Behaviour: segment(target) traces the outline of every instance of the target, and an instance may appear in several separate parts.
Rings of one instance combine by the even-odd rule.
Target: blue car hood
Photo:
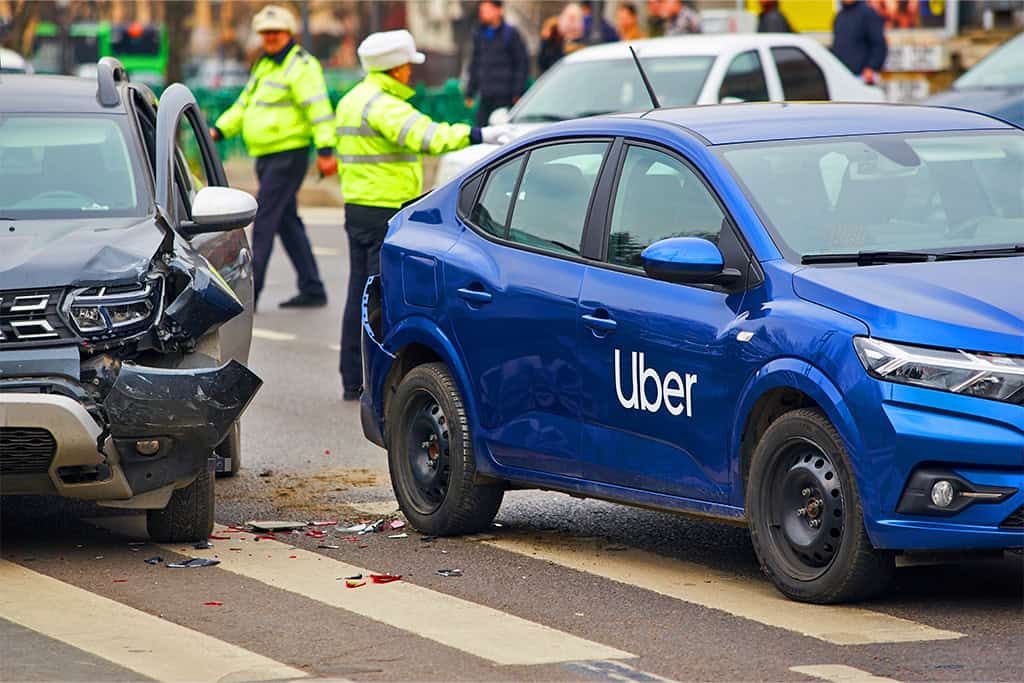
[[[1024,256],[988,259],[830,268],[804,268],[794,273],[794,288],[799,297],[856,318],[868,326],[872,336],[893,341],[1019,355],[1024,355]]]
[[[1011,88],[974,88],[959,90],[951,89],[931,97],[924,103],[929,105],[957,107],[992,115],[1009,121],[1018,126],[1024,125],[1024,88],[1019,87]]]

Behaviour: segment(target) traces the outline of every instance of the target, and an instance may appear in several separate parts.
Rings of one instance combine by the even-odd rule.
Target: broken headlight
[[[938,349],[893,343],[865,337],[856,337],[853,342],[857,353],[868,373],[879,379],[989,399],[1017,403],[1024,402],[1024,357],[949,349]]]
[[[69,297],[65,306],[66,316],[75,329],[84,337],[93,340],[103,340],[126,337],[146,331],[151,325],[161,310],[163,278],[152,278],[142,283],[124,286],[102,286],[75,290]]]

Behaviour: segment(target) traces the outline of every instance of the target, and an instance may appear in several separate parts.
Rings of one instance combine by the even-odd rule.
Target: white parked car
[[[662,106],[701,105],[733,102],[826,100],[884,102],[883,90],[863,83],[823,46],[812,39],[794,34],[722,34],[664,38],[604,44],[583,49],[562,59],[539,79],[511,111],[502,109],[493,113],[491,124],[511,123],[514,138],[545,124],[580,117],[650,108],[650,101],[627,46],[634,46]],[[442,185],[495,148],[491,145],[477,145],[442,156],[435,184]]]
[[[31,65],[18,53],[6,48],[0,47],[0,73],[34,73]]]

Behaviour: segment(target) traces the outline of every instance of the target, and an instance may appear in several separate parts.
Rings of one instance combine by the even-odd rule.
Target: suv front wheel
[[[447,367],[441,363],[430,363],[415,367],[404,377],[388,407],[387,425],[389,470],[394,491],[401,510],[415,529],[426,534],[440,536],[480,532],[490,525],[502,501],[504,490],[502,483],[476,483],[476,469],[468,418],[457,386]]]
[[[213,530],[215,493],[214,486],[214,473],[205,466],[193,482],[187,486],[174,491],[167,506],[161,510],[147,510],[147,530],[153,540],[161,542],[196,542],[206,540]]]

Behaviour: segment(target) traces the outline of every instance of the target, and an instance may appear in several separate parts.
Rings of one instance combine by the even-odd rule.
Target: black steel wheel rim
[[[407,471],[411,502],[419,514],[432,514],[444,503],[450,481],[450,446],[448,420],[436,398],[422,389],[414,395],[407,409],[406,432],[404,465]]]
[[[832,565],[843,541],[846,494],[838,472],[831,457],[813,441],[800,438],[789,442],[780,449],[770,473],[766,494],[762,500],[762,512],[768,520],[768,530],[773,546],[778,552],[788,574],[797,580],[810,581],[822,576]]]

